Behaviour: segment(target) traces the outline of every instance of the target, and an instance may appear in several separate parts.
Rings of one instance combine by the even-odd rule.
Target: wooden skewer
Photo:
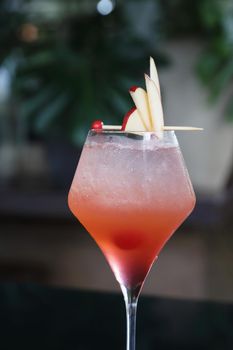
[[[101,127],[105,130],[121,130],[122,126],[114,125],[104,125]]]
[[[186,131],[200,131],[204,129],[202,128],[196,127],[180,126],[164,126],[163,130],[166,131],[174,130],[175,132],[175,130]]]
[[[164,126],[163,129],[165,131],[197,131],[201,131],[204,129],[202,128],[197,127],[179,126]],[[103,130],[116,130],[118,131],[122,129],[122,126],[116,125],[104,125],[102,126]]]

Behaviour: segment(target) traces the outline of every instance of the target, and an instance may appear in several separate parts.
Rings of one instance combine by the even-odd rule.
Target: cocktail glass
[[[68,200],[70,209],[94,239],[104,254],[116,278],[119,283],[125,299],[127,319],[127,350],[135,350],[136,311],[138,298],[146,277],[152,265],[164,245],[174,232],[191,212],[195,204],[195,197],[189,176],[175,135],[173,131],[165,131],[162,138],[154,132],[121,132],[96,130],[91,130],[88,134],[71,187]]]

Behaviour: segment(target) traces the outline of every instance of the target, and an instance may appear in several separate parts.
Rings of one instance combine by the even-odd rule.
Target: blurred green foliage
[[[148,69],[148,57],[153,54],[158,65],[167,62],[159,49],[160,42],[169,38],[188,36],[199,36],[205,44],[205,49],[198,63],[198,73],[202,80],[210,89],[212,101],[229,86],[233,79],[233,6],[231,0],[157,0],[119,1],[114,11],[109,16],[102,16],[96,12],[97,1],[51,0],[46,1],[30,0],[2,0],[0,4],[0,40],[1,48],[0,59],[2,64],[14,60],[15,66],[12,83],[12,93],[17,100],[19,118],[26,129],[37,135],[67,138],[76,144],[81,144],[93,119],[101,119],[108,123],[120,123],[125,113],[133,105],[127,91],[132,84],[143,84],[137,77],[143,77],[142,73]],[[153,4],[153,20],[147,29],[150,35],[140,35],[132,23],[133,7],[141,3],[144,8]],[[233,102],[229,101],[226,115],[233,119]],[[138,9],[135,9],[134,25],[137,21]],[[131,6],[131,14],[127,6]]]
[[[150,54],[154,54],[158,57],[157,53],[153,52],[147,43],[135,37],[130,33],[123,15],[120,10],[115,12],[110,16],[104,17],[95,13],[78,18],[74,17],[64,23],[60,23],[53,33],[48,33],[48,29],[44,26],[44,36],[38,44],[29,46],[23,53],[23,58],[19,67],[15,87],[19,95],[24,97],[24,102],[21,110],[22,118],[32,118],[34,128],[38,133],[51,132],[55,135],[63,134],[68,136],[73,142],[78,143],[82,142],[92,121],[96,119],[102,119],[107,123],[120,123],[126,111],[130,108],[132,103],[127,91],[135,81],[135,77],[140,76],[139,71],[144,70]]]
[[[233,83],[233,0],[227,0],[220,1],[216,0],[202,0],[200,8],[200,17],[202,21],[202,24],[206,34],[206,48],[199,61],[197,68],[199,75],[210,91],[210,100],[213,101]],[[229,101],[226,110],[226,116],[228,119],[233,121],[233,101],[232,96],[229,96]]]
[[[90,1],[90,7],[77,6],[68,11],[68,6],[72,1],[65,2],[57,1],[57,5],[64,5],[58,16],[52,19],[45,16],[33,16],[33,22],[26,12],[20,15],[21,20],[15,21],[15,31],[14,35],[18,40],[12,42],[9,37],[1,37],[2,42],[8,40],[12,45],[12,51],[7,55],[17,55],[17,67],[13,82],[13,94],[18,96],[20,118],[34,134],[66,138],[77,144],[81,144],[93,120],[101,119],[108,123],[121,123],[123,116],[133,104],[127,91],[133,83],[142,83],[136,78],[143,76],[140,71],[144,72],[148,65],[149,56],[154,55],[160,63],[163,60],[161,54],[151,47],[149,41],[141,39],[133,32],[124,12],[120,5],[110,16],[102,16],[96,12],[96,2]],[[14,18],[15,10],[10,14]],[[1,12],[2,16],[4,21],[4,12]],[[32,38],[35,34],[39,38]],[[95,7],[92,10],[92,3]],[[21,26],[24,20],[25,25]],[[27,23],[31,23],[28,27]]]
[[[189,36],[191,37],[198,37],[203,41],[204,49],[197,63],[197,73],[201,80],[210,91],[210,102],[213,103],[233,82],[233,0],[160,0],[164,20],[163,23],[163,31],[169,38]],[[225,114],[228,119],[233,121],[233,98],[229,95],[229,100],[226,106],[226,112]]]

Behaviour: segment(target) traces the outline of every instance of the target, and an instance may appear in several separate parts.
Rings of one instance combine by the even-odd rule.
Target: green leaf
[[[31,115],[35,112],[42,106],[51,99],[54,95],[55,94],[54,87],[50,86],[48,87],[43,89],[39,92],[33,96],[28,98],[22,105],[20,110],[20,114],[21,114],[23,118],[29,118],[33,116]]]
[[[56,117],[64,111],[65,106],[66,106],[69,99],[69,97],[67,94],[63,93],[62,95],[59,95],[44,108],[41,112],[37,114],[35,125],[36,130],[41,133],[43,131],[47,129],[48,127]]]
[[[222,12],[221,5],[219,2],[220,1],[210,0],[202,0],[200,3],[199,9],[199,13],[203,23],[208,29],[215,29],[221,20],[222,16]]]
[[[38,66],[44,66],[53,63],[56,59],[55,52],[52,50],[48,51],[42,51],[32,55],[26,59],[25,64],[27,68],[30,68]]]
[[[229,122],[233,122],[233,100],[232,98],[227,107],[226,114],[226,120],[231,121]]]
[[[128,98],[123,98],[122,96],[115,94],[117,95],[112,96],[111,99],[110,99],[105,102],[106,104],[106,105],[111,112],[110,116],[116,120],[122,120],[125,113],[130,109],[130,105],[129,101],[131,101],[126,99]]]
[[[197,65],[197,72],[199,76],[205,84],[208,84],[215,75],[216,72],[220,66],[221,62],[221,58],[217,56],[212,53],[207,53],[203,55],[202,56]]]
[[[233,59],[230,60],[230,61],[223,65],[222,69],[217,72],[215,77],[212,82],[212,89],[211,87],[212,93],[212,97],[214,98],[220,95],[221,92],[228,86],[231,81],[233,81]]]

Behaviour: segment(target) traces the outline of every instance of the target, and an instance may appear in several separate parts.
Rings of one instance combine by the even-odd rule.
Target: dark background
[[[164,312],[166,322],[173,322],[178,308],[181,312],[177,322],[181,327],[173,332],[169,330],[172,342],[182,348],[182,325],[186,325],[186,339],[197,339],[197,344],[212,344],[212,349],[227,349],[232,319],[231,306],[233,298],[233,257],[232,252],[233,212],[233,4],[231,0],[220,1],[214,0],[136,0],[125,1],[95,0],[1,0],[0,5],[0,269],[2,323],[4,335],[19,331],[26,337],[28,324],[32,322],[37,330],[40,309],[44,333],[54,326],[50,340],[46,341],[51,349],[61,349],[54,340],[66,321],[56,328],[56,319],[69,317],[65,310],[67,303],[69,309],[81,308],[80,320],[90,300],[94,300],[104,311],[104,301],[116,297],[116,311],[121,298],[107,293],[120,291],[100,251],[70,213],[67,206],[67,195],[85,137],[92,121],[100,118],[107,124],[120,124],[124,115],[133,105],[127,90],[133,85],[144,86],[143,73],[148,71],[150,54],[155,58],[160,77],[166,124],[202,126],[204,133],[178,133],[178,137],[198,199],[195,211],[169,242],[152,270],[144,288],[146,310],[152,308],[150,322],[155,329]],[[161,338],[152,338],[143,348],[152,349],[157,339],[162,348],[166,325],[161,331]],[[121,338],[123,316],[113,312],[111,320],[114,329],[114,316],[119,322],[118,334]],[[148,328],[145,312],[139,327],[142,334]],[[98,324],[108,317],[98,309],[91,317],[98,313],[96,320]],[[88,345],[81,345],[74,340],[67,348],[89,349]],[[80,328],[78,319],[70,317],[70,328],[76,322]],[[90,334],[88,323],[80,332]],[[6,341],[4,349],[13,349],[13,345]],[[17,348],[26,348],[24,337]],[[61,310],[60,316],[54,311],[60,304]],[[39,338],[39,333],[32,333],[32,339]],[[93,294],[82,292],[76,290],[92,290]],[[97,290],[108,294],[94,294]],[[15,321],[17,317],[22,321],[21,325]],[[184,346],[191,348],[187,340]],[[49,308],[51,317],[46,316]],[[216,342],[221,339],[221,346]]]

